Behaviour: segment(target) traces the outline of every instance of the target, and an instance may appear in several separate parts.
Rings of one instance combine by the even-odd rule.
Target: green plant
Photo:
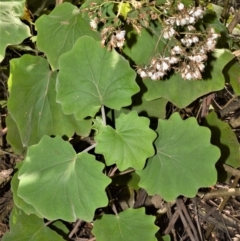
[[[222,74],[223,68],[235,57],[226,48],[216,49],[217,39],[228,35],[226,30],[213,11],[206,12],[204,17],[202,7],[194,8],[185,1],[185,6],[179,3],[170,6],[171,2],[159,1],[155,4],[150,2],[124,1],[89,1],[83,2],[80,8],[68,3],[59,4],[49,15],[41,15],[35,23],[37,32],[37,46],[38,56],[26,54],[10,61],[10,76],[8,82],[9,92],[7,125],[9,130],[7,138],[16,154],[24,154],[24,161],[17,166],[12,182],[12,189],[15,207],[12,212],[10,222],[11,231],[3,237],[3,241],[20,240],[65,240],[64,236],[45,225],[43,219],[72,222],[78,219],[94,223],[93,233],[98,241],[114,240],[119,241],[156,240],[155,235],[158,229],[154,224],[154,217],[145,215],[144,209],[122,208],[120,214],[111,196],[111,182],[121,186],[115,178],[121,175],[125,176],[125,185],[135,189],[142,186],[150,195],[159,194],[165,201],[170,201],[181,195],[193,198],[200,187],[207,187],[215,184],[217,180],[216,162],[222,157],[220,151],[221,146],[217,140],[211,145],[211,120],[215,123],[209,115],[205,128],[199,125],[196,118],[192,117],[183,120],[178,113],[174,113],[165,121],[165,109],[168,101],[180,108],[184,108],[203,95],[223,89],[227,78]],[[75,151],[69,140],[75,133],[82,138],[94,137],[91,145],[79,152]],[[23,8],[24,1],[0,1],[7,9],[1,9],[4,13],[11,11],[15,21],[19,21],[19,9],[11,8],[17,4]],[[239,156],[232,156],[221,161],[236,167],[240,166]],[[27,26],[19,22],[21,26],[22,39],[10,44],[17,44],[30,35],[26,30]],[[191,9],[200,14],[186,24],[183,15],[192,14]],[[230,136],[235,144],[230,153],[239,152],[236,137]],[[69,231],[58,221],[55,226],[65,234]],[[156,131],[148,126],[157,122]],[[176,45],[181,48],[181,52],[173,52]],[[4,51],[9,42],[3,40]],[[218,124],[221,134],[225,127]],[[95,214],[96,209],[101,209],[101,214]],[[235,92],[239,95],[239,89],[234,87]],[[101,155],[100,160],[96,160],[96,155]],[[11,24],[5,30],[14,28]],[[29,224],[33,225],[32,229],[27,228]],[[230,128],[225,132],[232,133]],[[230,74],[230,82],[234,81]]]

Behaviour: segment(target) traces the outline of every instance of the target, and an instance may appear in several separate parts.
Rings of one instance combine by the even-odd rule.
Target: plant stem
[[[115,215],[118,216],[118,214],[114,201],[112,197],[111,192],[108,186],[107,191],[107,192],[109,196],[110,205]]]
[[[97,143],[94,144],[90,146],[81,152],[84,153],[82,152],[87,152],[96,147]]]
[[[106,124],[106,117],[105,112],[104,105],[102,105],[101,109],[102,119],[105,126]]]

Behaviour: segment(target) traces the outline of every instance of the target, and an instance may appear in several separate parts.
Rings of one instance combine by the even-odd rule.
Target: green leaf
[[[219,161],[222,165],[223,163],[232,166],[236,168],[240,167],[240,148],[238,140],[235,134],[232,130],[230,126],[226,123],[218,119],[217,115],[215,112],[211,112],[206,118],[204,124],[204,126],[206,126],[211,130],[212,134],[211,143],[217,146],[218,146],[221,151],[221,156],[219,160]]]
[[[150,26],[150,30],[144,29],[141,30],[141,35],[137,34],[135,30],[129,29],[128,29],[126,37],[127,40],[125,46],[124,44],[123,50],[124,54],[128,56],[135,64],[140,65],[145,65],[149,64],[152,57],[159,51],[164,48],[167,42],[165,39],[161,38],[159,42],[159,33],[161,33],[161,26],[157,24],[156,23],[156,28],[152,23]]]
[[[32,214],[33,215],[27,215],[21,210],[16,207],[14,207],[10,216],[10,232],[5,234],[1,241],[44,241],[49,240],[60,241],[64,241],[64,239],[59,235],[48,227],[47,227],[43,221],[43,220]]]
[[[100,107],[104,105],[110,108],[119,110],[123,106],[131,105],[131,96],[138,92],[139,88],[135,81],[136,76],[135,71],[131,69],[128,62],[119,54],[114,49],[110,52],[105,48],[101,48],[100,43],[94,40],[93,38],[85,36],[79,39],[71,51],[61,56],[59,60],[60,72],[59,71],[57,90],[57,101],[62,104],[63,112],[66,114],[74,114],[79,120],[88,116],[93,116],[98,112]]]
[[[19,155],[23,155],[25,151],[26,148],[23,147],[20,135],[20,133],[15,122],[12,118],[10,114],[8,114],[8,116],[6,118],[6,124],[8,128],[7,135],[7,141],[11,146],[15,154]]]
[[[21,22],[20,18],[23,14],[24,12],[24,8],[25,0],[17,0],[13,1],[1,0],[0,3],[0,57],[0,62],[2,61],[5,55],[5,50],[8,45],[14,45],[19,44],[26,38],[32,35],[30,33],[29,27],[22,22]]]
[[[28,55],[26,54],[20,58],[11,60],[10,63],[10,77],[8,82],[10,94],[8,102],[8,110],[17,126],[19,131],[23,146],[29,146],[38,142],[43,135],[63,135],[72,136],[76,132],[80,135],[86,136],[89,134],[91,126],[91,120],[87,120],[77,121],[73,115],[69,116],[64,115],[60,104],[56,103],[56,92],[55,88],[56,82],[57,72],[53,72],[49,70],[48,62],[44,58]]]
[[[130,172],[132,173],[127,173],[123,175],[113,176],[112,179],[112,185],[121,186],[128,186],[136,190],[137,190],[141,187],[138,186],[140,179],[139,175],[134,172]]]
[[[119,118],[116,119],[116,130],[109,126],[102,128],[96,136],[95,139],[98,143],[95,149],[96,153],[103,154],[105,158],[107,165],[117,164],[119,170],[124,170],[130,167],[140,170],[144,167],[147,158],[154,155],[153,141],[156,137],[156,133],[152,130],[149,127],[150,122],[148,118],[138,116],[136,111],[133,111],[127,114],[122,113]]]
[[[214,51],[213,57],[209,59],[210,61],[209,65],[205,71],[207,76],[203,80],[191,81],[187,81],[181,78],[179,74],[172,75],[169,80],[153,81],[148,79],[144,80],[144,82],[148,90],[145,95],[146,100],[152,100],[157,99],[163,97],[165,98],[180,108],[184,108],[198,98],[211,92],[216,91],[223,89],[225,85],[225,81],[224,76],[222,72],[225,66],[233,57],[232,53],[228,50],[223,49],[219,49]]]
[[[207,5],[207,9],[214,11],[216,14],[218,19],[222,18],[221,17],[222,11],[223,11],[223,7],[220,6],[212,3],[210,3]]]
[[[153,157],[150,158],[145,169],[137,172],[141,179],[139,185],[147,191],[149,195],[158,194],[168,201],[174,200],[177,196],[182,195],[189,197],[194,197],[199,187],[206,187],[214,184],[217,179],[217,173],[215,168],[215,164],[220,156],[220,152],[218,148],[210,144],[210,140],[211,134],[208,128],[199,126],[195,118],[189,118],[183,121],[178,113],[174,113],[169,120],[159,120],[159,125],[157,130],[158,136],[155,143],[157,154]]]
[[[19,181],[18,176],[19,170],[23,164],[23,162],[19,162],[15,167],[16,170],[17,168],[17,172],[15,172],[13,177],[11,181],[11,190],[13,194],[13,199],[14,203],[19,209],[24,210],[24,211],[27,215],[34,214],[40,218],[43,218],[43,216],[37,212],[35,208],[31,205],[30,205],[24,201],[21,197],[19,197],[17,193],[19,184]]]
[[[239,75],[240,64],[239,60],[238,60],[234,58],[234,59],[227,64],[223,71],[223,73],[225,77],[227,82],[230,83],[236,95],[240,95],[240,73]]]
[[[33,206],[40,214],[50,220],[61,219],[72,222],[78,218],[87,221],[91,221],[94,216],[95,209],[107,205],[108,201],[105,191],[106,186],[110,183],[110,179],[102,173],[103,164],[95,160],[94,156],[85,152],[77,154],[69,143],[64,141],[59,137],[51,138],[45,135],[38,144],[33,146],[29,147],[24,163],[19,172],[18,178],[20,179],[18,191],[18,195],[26,202]]]
[[[130,208],[121,213],[117,216],[113,215],[103,215],[102,219],[94,221],[94,227],[92,231],[95,236],[97,241],[113,241],[111,240],[118,241],[140,241],[138,240],[150,241],[157,240],[154,238],[155,234],[159,229],[154,225],[154,217],[145,214],[145,208],[135,209]]]
[[[127,15],[132,9],[130,3],[126,3],[120,2],[118,5],[118,10],[120,14],[125,18],[123,19],[126,19]]]
[[[162,236],[160,241],[171,241],[171,239],[170,235],[166,235]]]
[[[150,101],[147,101],[142,95],[142,98],[137,100],[135,103],[133,98],[133,105],[132,110],[136,110],[139,114],[147,117],[159,118],[160,119],[165,119],[166,115],[166,105],[168,101],[166,99],[162,98]]]
[[[70,230],[68,229],[64,223],[60,220],[57,220],[53,222],[48,225],[49,227],[50,228],[59,234],[66,240],[68,240],[68,235]]]
[[[98,33],[91,30],[90,25],[82,18],[81,13],[79,9],[73,5],[69,3],[59,4],[49,15],[42,15],[36,22],[36,27],[38,32],[37,43],[37,48],[45,53],[52,68],[54,70],[58,68],[58,60],[61,55],[71,50],[77,39],[82,36],[86,35],[91,36],[98,40],[100,37]]]

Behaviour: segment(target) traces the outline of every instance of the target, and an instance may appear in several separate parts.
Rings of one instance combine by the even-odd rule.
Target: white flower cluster
[[[205,66],[200,59],[204,59],[205,58],[204,54],[203,56],[198,56],[196,59],[196,56],[189,56],[189,59],[193,59],[187,63],[186,62],[182,62],[180,70],[181,76],[183,79],[190,80],[194,80],[201,79],[202,77],[201,72],[204,70]],[[207,59],[207,56],[206,57]]]
[[[177,14],[165,20],[165,26],[163,30],[163,36],[165,39],[169,39],[170,38],[174,35],[176,34],[176,32],[174,28],[174,26],[183,26],[195,24],[198,19],[203,17],[203,15],[204,11],[203,11],[202,7],[192,7],[188,9],[186,9],[183,3],[179,3],[177,6],[178,12]]]
[[[155,81],[163,78],[172,67],[172,65],[174,65],[178,63],[180,59],[178,57],[174,56],[167,57],[163,57],[159,56],[161,57],[156,57],[152,58],[150,67],[146,66],[143,68],[139,68],[138,67],[137,72],[142,78],[146,78],[148,77]]]
[[[124,30],[120,31],[122,30],[119,30],[117,31],[113,34],[112,35],[110,40],[110,44],[112,48],[117,48],[115,47],[122,48],[124,44],[126,31]]]
[[[149,78],[154,81],[162,79],[166,75],[167,75],[169,70],[173,69],[180,73],[182,78],[188,80],[195,80],[203,78],[201,73],[205,70],[205,65],[204,63],[207,59],[207,52],[214,50],[216,43],[216,38],[219,36],[215,32],[213,28],[208,28],[208,34],[206,40],[201,39],[193,33],[185,34],[185,36],[179,41],[179,45],[175,45],[170,51],[170,56],[168,57],[161,56],[152,58],[151,62],[149,66],[141,67],[137,68],[137,73],[143,78]],[[195,30],[195,28],[191,28],[191,30]]]
[[[206,34],[197,31],[193,24],[197,23],[197,20],[203,17],[203,11],[202,7],[194,7],[186,8],[183,3],[178,3],[177,6],[176,13],[164,19],[164,27],[162,31],[162,35],[164,39],[172,39],[175,44],[175,46],[168,50],[168,57],[162,56],[153,57],[149,66],[139,67],[136,72],[143,78],[149,78],[154,81],[162,79],[172,68],[175,72],[179,72],[182,78],[188,80],[196,80],[202,78],[202,73],[205,68],[205,63],[207,60],[207,52],[215,50],[216,40],[218,37],[213,28],[209,28]],[[169,10],[171,6],[169,3]]]
[[[105,46],[107,42],[108,48],[108,50],[110,50],[117,47],[121,49],[123,46],[125,41],[125,37],[126,31],[124,30],[119,30],[115,31],[114,27],[107,27],[109,28],[104,28],[101,33],[101,39],[102,37],[101,45],[104,46]]]

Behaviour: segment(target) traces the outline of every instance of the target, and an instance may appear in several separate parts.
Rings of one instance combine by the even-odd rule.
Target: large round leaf
[[[135,71],[131,69],[128,62],[114,50],[110,52],[105,48],[101,48],[100,43],[94,40],[93,38],[85,36],[79,39],[71,51],[61,56],[59,60],[59,64],[60,70],[58,78],[59,82],[57,88],[57,100],[61,103],[65,114],[74,114],[79,120],[88,116],[93,116],[98,112],[100,107],[104,105],[110,108],[119,110],[120,108],[131,104],[131,96],[138,92],[139,88],[135,81],[136,76]]]
[[[25,0],[17,0],[13,1],[9,0],[1,0],[0,3],[0,63],[3,59],[5,54],[5,50],[8,45],[14,45],[19,44],[26,38],[30,36],[31,36],[29,27],[22,22],[21,23],[20,17],[22,17],[24,12],[24,8]]]
[[[63,135],[72,136],[76,132],[81,135],[86,136],[90,133],[91,120],[87,120],[77,121],[73,115],[68,116],[64,115],[60,104],[56,103],[56,91],[55,89],[57,73],[50,71],[47,61],[42,58],[29,55],[25,55],[20,58],[11,60],[10,65],[10,77],[8,82],[10,94],[8,102],[8,109],[11,116],[18,128],[23,145],[24,146],[35,144],[40,140],[43,135]]]
[[[38,32],[37,39],[37,48],[45,53],[53,70],[58,68],[58,60],[61,55],[71,50],[77,39],[82,36],[86,35],[94,37],[96,39],[100,39],[99,34],[91,30],[89,23],[82,18],[81,13],[79,9],[73,5],[68,3],[59,4],[49,15],[42,15],[36,22],[36,27]]]
[[[122,113],[119,118],[116,119],[116,130],[109,126],[101,127],[98,133],[95,138],[98,143],[95,150],[96,152],[104,155],[107,165],[111,165],[116,163],[120,170],[124,170],[130,167],[140,170],[144,167],[147,158],[154,155],[154,151],[153,142],[156,137],[156,133],[152,130],[149,127],[150,122],[148,118],[138,116],[136,111],[133,111],[127,114]]]
[[[206,187],[214,184],[217,179],[217,173],[215,168],[215,164],[220,156],[220,152],[218,148],[210,143],[211,132],[208,128],[199,126],[194,117],[183,121],[177,112],[171,116],[169,120],[159,120],[159,125],[157,130],[158,136],[155,143],[157,153],[154,157],[150,158],[145,169],[137,172],[141,178],[139,186],[144,188],[151,195],[158,194],[168,201],[175,199],[178,195],[184,195],[190,197],[194,197],[200,187]]]
[[[105,189],[111,180],[102,173],[103,164],[95,160],[94,156],[85,152],[77,154],[69,143],[62,140],[60,137],[52,138],[44,136],[38,144],[29,148],[24,163],[19,172],[18,178],[20,179],[18,191],[18,195],[26,202],[33,206],[38,213],[50,220],[61,219],[72,222],[78,218],[87,221],[91,221],[94,216],[95,209],[107,205],[108,201],[105,191]]]
[[[94,222],[93,234],[95,235],[97,241],[129,241],[154,241],[157,239],[154,237],[158,229],[154,224],[154,216],[149,216],[145,214],[145,208],[135,209],[130,208],[121,213],[117,216],[113,215],[104,215],[101,219]]]

